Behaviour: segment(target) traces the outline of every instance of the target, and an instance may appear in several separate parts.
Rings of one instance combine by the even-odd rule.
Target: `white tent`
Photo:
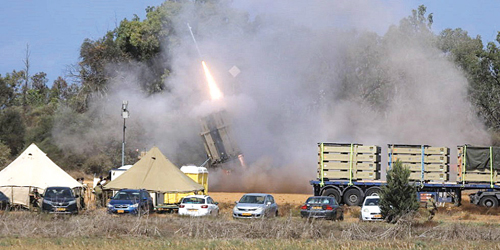
[[[4,169],[0,173],[0,190],[11,199],[11,203],[19,204],[29,206],[29,191],[36,186],[41,194],[47,187],[54,186],[63,186],[73,188],[83,186],[63,170],[47,157],[45,153],[38,148],[35,144],[31,144],[23,153]]]

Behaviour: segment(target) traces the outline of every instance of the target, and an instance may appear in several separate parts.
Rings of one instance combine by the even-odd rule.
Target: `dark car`
[[[9,210],[10,208],[10,199],[2,192],[0,192],[0,210]]]
[[[344,220],[343,210],[334,197],[324,196],[314,196],[308,198],[305,203],[301,208],[301,218],[322,218],[334,220]]]
[[[150,195],[146,190],[142,189],[121,189],[113,196],[107,206],[108,212],[115,214],[130,214],[139,215],[153,212],[154,208],[152,199]]]
[[[77,197],[74,193],[72,189],[68,187],[47,187],[42,197],[42,212],[64,214],[78,214]]]

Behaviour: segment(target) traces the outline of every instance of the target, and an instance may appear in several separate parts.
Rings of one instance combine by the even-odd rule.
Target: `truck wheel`
[[[344,203],[350,206],[357,206],[361,203],[362,197],[361,193],[358,189],[354,188],[351,188],[345,192],[343,196],[344,198]]]
[[[497,207],[498,205],[498,201],[495,197],[491,196],[487,196],[482,198],[481,199],[479,203],[481,206],[488,207]]]
[[[377,187],[370,187],[372,188],[368,188],[365,192],[365,197],[367,196],[371,196],[376,194],[376,195],[380,196],[381,192],[381,189]]]
[[[322,196],[327,196],[334,197],[337,202],[339,203],[341,202],[340,197],[340,192],[335,189],[327,189],[322,192]]]

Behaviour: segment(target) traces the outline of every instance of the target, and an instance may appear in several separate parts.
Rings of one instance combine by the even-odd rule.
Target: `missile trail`
[[[196,47],[198,53],[201,60],[202,56],[196,40],[195,39],[194,35],[190,26],[188,22],[187,25],[189,29],[191,35]]]

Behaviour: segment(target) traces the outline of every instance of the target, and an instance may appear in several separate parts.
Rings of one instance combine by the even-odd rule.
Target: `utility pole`
[[[129,118],[129,112],[127,108],[128,106],[128,101],[123,100],[125,101],[122,102],[122,108],[123,126],[123,131],[122,150],[122,166],[124,166],[125,160],[125,139],[126,123],[126,119]]]

